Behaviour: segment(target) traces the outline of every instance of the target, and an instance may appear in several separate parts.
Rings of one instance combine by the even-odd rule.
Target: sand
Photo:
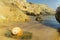
[[[16,23],[12,24],[12,23],[7,25],[3,25],[2,23],[2,25],[0,24],[1,25],[0,28],[0,40],[19,40],[17,39],[10,38],[5,36],[5,34],[8,28],[9,29],[13,27],[16,27],[17,26],[23,29],[23,31],[27,31],[32,33],[33,35],[31,40],[56,40],[59,36],[59,34],[56,29],[49,27],[37,22],[38,21],[29,21],[31,22],[21,23]]]

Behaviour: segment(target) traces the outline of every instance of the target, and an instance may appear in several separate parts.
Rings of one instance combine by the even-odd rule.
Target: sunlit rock
[[[55,11],[47,5],[45,4],[40,4],[40,7],[42,11],[41,14],[44,15],[54,15],[55,13]]]
[[[11,0],[10,1],[6,0],[5,2],[5,0],[1,0],[0,3],[0,22],[8,23],[11,22],[25,22],[30,20],[30,17],[26,15],[23,11],[19,10],[13,3],[10,3]]]
[[[13,1],[13,0],[9,0],[13,2],[10,2],[11,4],[15,5],[17,7],[21,10],[29,13],[28,14],[32,15],[31,14],[34,14],[34,15],[40,15],[41,14],[47,15],[48,14],[48,15],[52,15],[55,14],[55,11],[52,8],[48,7],[48,5],[45,5],[45,4],[34,4],[35,3],[27,2],[27,0],[15,0]],[[9,4],[7,2],[4,1],[6,4]],[[9,2],[9,1],[8,2]]]

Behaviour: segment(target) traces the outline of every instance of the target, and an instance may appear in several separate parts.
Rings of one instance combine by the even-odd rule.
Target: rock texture
[[[49,7],[47,6],[49,5],[41,4],[36,4],[29,2],[17,2],[16,0],[15,5],[17,5],[21,10],[28,12],[28,14],[35,15],[41,15],[39,14],[46,15],[50,15],[55,14],[55,11]],[[16,3],[17,3],[18,4],[16,4]]]
[[[0,22],[24,22],[29,20],[30,19],[29,16],[26,15],[23,11],[19,10],[19,8],[15,5],[13,4],[15,3],[10,3],[13,1],[11,0],[0,0]]]
[[[56,11],[56,12],[55,16],[57,21],[60,23],[60,6],[59,6]]]
[[[54,10],[53,10],[46,5],[42,4],[34,4],[30,2],[28,2],[25,0],[0,0],[0,22],[23,22],[31,20],[29,19],[31,18],[27,15],[25,14],[34,15],[49,15],[47,14],[51,15],[49,14],[54,14]]]

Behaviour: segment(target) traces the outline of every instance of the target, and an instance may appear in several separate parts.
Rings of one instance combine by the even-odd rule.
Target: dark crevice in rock
[[[31,13],[27,11],[25,11],[27,15],[34,16],[40,16],[42,14],[36,14],[32,12],[33,13]]]

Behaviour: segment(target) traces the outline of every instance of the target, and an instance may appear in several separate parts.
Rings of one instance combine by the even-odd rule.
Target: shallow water
[[[41,22],[43,24],[47,26],[49,26],[55,28],[60,28],[60,25],[55,18],[55,16],[44,16],[45,20]]]

